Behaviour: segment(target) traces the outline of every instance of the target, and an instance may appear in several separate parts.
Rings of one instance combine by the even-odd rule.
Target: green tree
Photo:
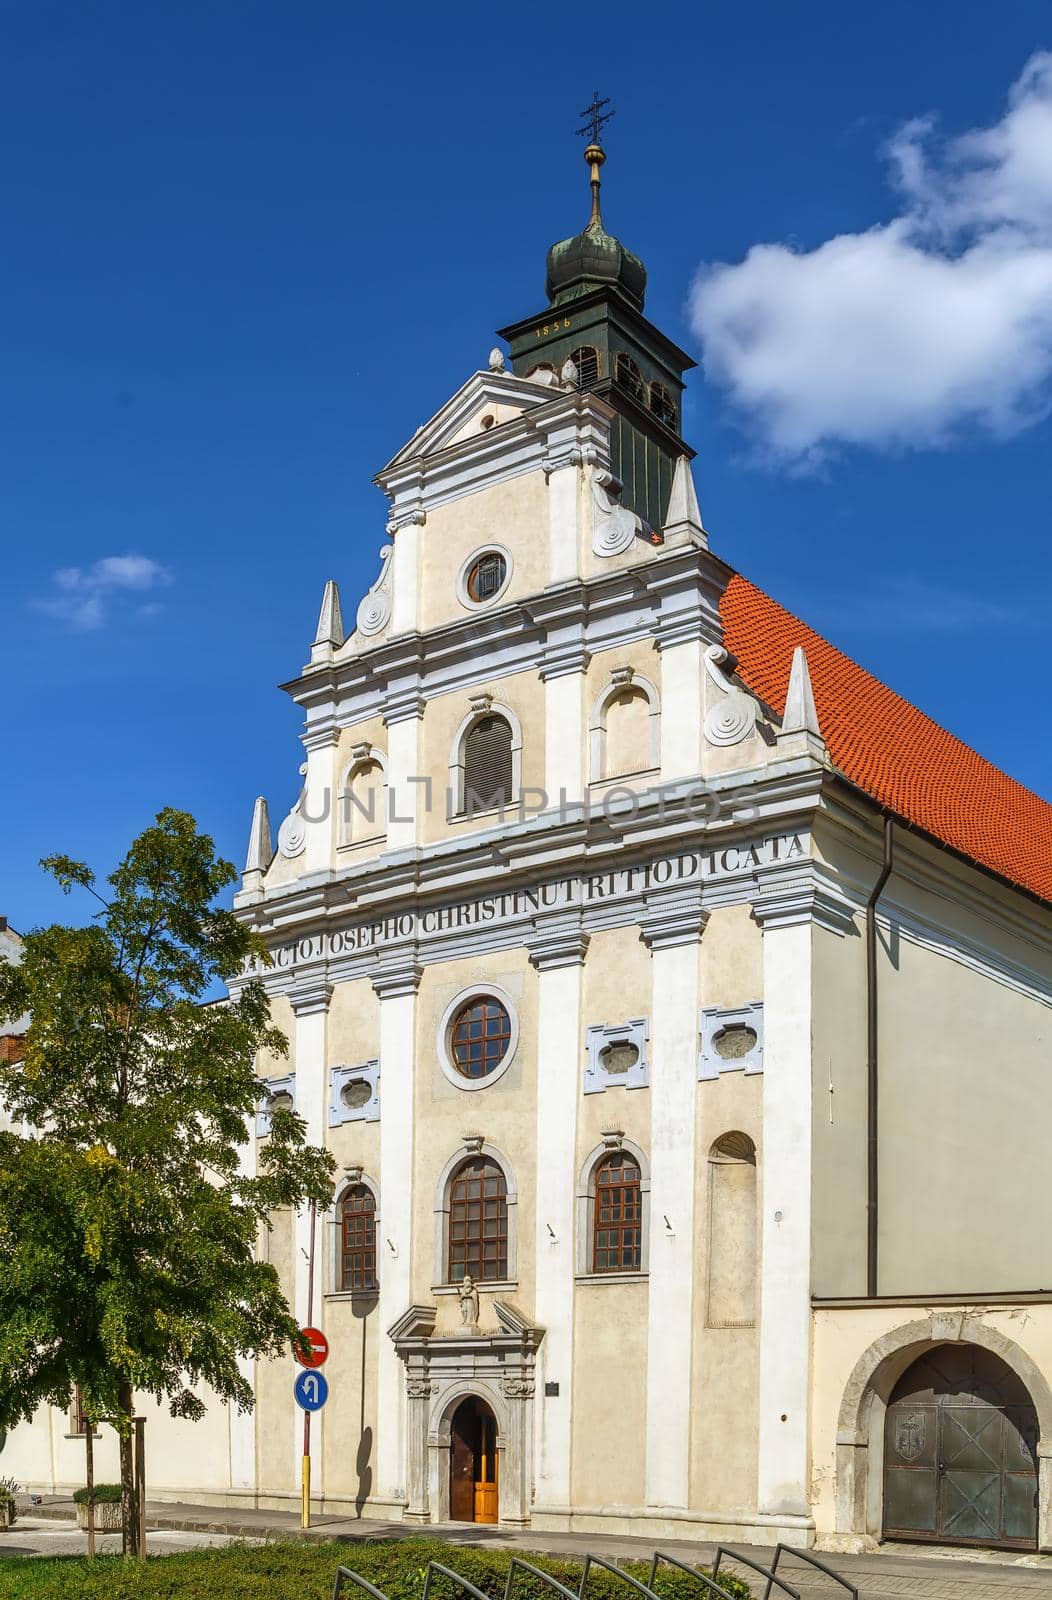
[[[6,1103],[13,1130],[0,1132],[0,1428],[30,1417],[44,1402],[67,1407],[78,1384],[89,1416],[112,1422],[120,1434],[126,1550],[135,1548],[131,1427],[134,1390],[166,1398],[173,1415],[197,1420],[205,1410],[203,1390],[248,1410],[254,1397],[236,1359],[288,1354],[298,1332],[273,1267],[257,1258],[257,1239],[272,1210],[331,1200],[333,1163],[327,1152],[306,1145],[304,1124],[291,1110],[277,1109],[254,1177],[240,1169],[246,1122],[257,1106],[256,1050],[286,1054],[287,1040],[270,1022],[266,994],[258,978],[236,989],[236,1000],[208,1002],[209,989],[269,960],[263,941],[214,901],[237,876],[188,814],[168,809],[134,843],[100,895],[86,865],[60,856],[41,862],[67,893],[76,885],[93,893],[101,905],[89,927],[53,925],[27,935],[20,966],[0,965],[0,1020],[30,1014],[23,1061],[0,1066],[0,1102]]]

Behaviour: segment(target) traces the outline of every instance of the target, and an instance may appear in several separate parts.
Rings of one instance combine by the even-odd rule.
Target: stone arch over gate
[[[899,1377],[924,1353],[939,1344],[968,1343],[997,1355],[1016,1374],[1028,1390],[1038,1418],[1038,1549],[1052,1549],[1052,1388],[1036,1363],[1019,1345],[979,1319],[959,1312],[935,1313],[891,1330],[873,1343],[857,1361],[844,1390],[837,1426],[835,1511],[837,1536],[871,1540],[881,1537],[882,1521],[884,1427],[889,1397]]]
[[[429,1498],[433,1519],[443,1523],[451,1519],[450,1494],[450,1462],[452,1423],[456,1412],[465,1399],[479,1398],[488,1405],[496,1421],[497,1480],[499,1497],[499,1520],[516,1522],[528,1520],[528,1506],[522,1512],[516,1502],[514,1480],[505,1488],[505,1482],[509,1475],[514,1479],[513,1463],[504,1471],[512,1431],[508,1405],[501,1391],[501,1382],[482,1379],[453,1382],[443,1388],[433,1403],[428,1431]]]

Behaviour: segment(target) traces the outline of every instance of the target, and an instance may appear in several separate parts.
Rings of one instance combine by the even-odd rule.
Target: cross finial
[[[600,98],[598,92],[594,90],[592,103],[579,113],[584,120],[583,124],[577,131],[578,136],[587,137],[592,145],[598,144],[601,129],[615,114],[614,109],[603,113],[603,107],[611,104],[610,97]]]

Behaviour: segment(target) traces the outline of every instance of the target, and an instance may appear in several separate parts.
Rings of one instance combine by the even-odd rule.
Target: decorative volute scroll
[[[281,824],[278,834],[278,850],[284,857],[292,859],[302,854],[306,847],[306,826],[301,810],[306,789],[301,789],[300,794],[292,808]],[[307,763],[302,763],[299,768],[299,775],[305,779],[308,770]]]
[[[388,582],[394,545],[386,544],[381,549],[382,567],[378,577],[358,606],[356,616],[357,631],[367,637],[380,633],[390,620],[392,605]]]
[[[743,741],[755,730],[757,718],[757,706],[755,701],[733,682],[731,675],[736,667],[736,660],[724,646],[712,645],[706,650],[704,659],[707,675],[721,692],[721,698],[708,708],[704,718],[704,730],[707,741],[714,746],[733,746]]]
[[[593,475],[593,493],[594,513],[592,547],[594,554],[601,558],[608,558],[621,554],[630,549],[642,523],[638,516],[619,503],[623,485],[612,473],[600,469]]]

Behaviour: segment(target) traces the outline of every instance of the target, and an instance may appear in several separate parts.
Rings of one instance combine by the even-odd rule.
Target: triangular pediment
[[[514,420],[525,411],[552,399],[560,391],[552,386],[504,372],[480,371],[473,374],[457,392],[422,426],[377,475],[381,483],[386,475],[412,461],[435,455],[480,431],[483,417],[493,416],[492,427]]]

